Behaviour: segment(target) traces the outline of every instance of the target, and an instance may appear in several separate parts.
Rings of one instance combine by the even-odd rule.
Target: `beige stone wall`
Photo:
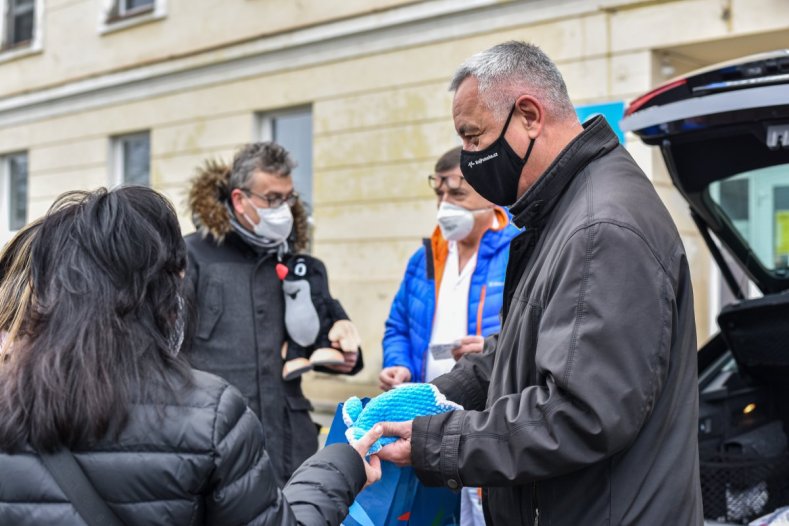
[[[344,0],[340,2],[317,0],[282,1],[278,0],[249,0],[229,2],[220,0],[167,0],[165,17],[126,29],[106,32],[101,29],[105,1],[94,0],[47,0],[44,13],[45,43],[43,53],[15,62],[13,77],[4,77],[0,87],[0,97],[46,86],[57,85],[111,71],[120,71],[165,60],[218,50],[229,45],[361,15],[373,13],[398,5],[413,3],[413,0]]]
[[[664,51],[669,52],[677,73],[711,61],[786,44],[763,36],[789,34],[789,4],[780,0],[678,0],[670,1],[603,1],[601,10],[587,2],[555,2],[557,12],[576,13],[547,19],[542,2],[523,2],[522,10],[534,9],[537,22],[468,35],[452,35],[427,44],[395,46],[383,52],[360,52],[355,57],[227,81],[220,78],[209,85],[0,128],[0,153],[21,150],[30,151],[30,217],[42,214],[55,196],[66,189],[95,187],[109,183],[109,136],[148,129],[151,133],[153,185],[172,198],[181,213],[184,230],[192,230],[183,206],[186,187],[195,167],[206,157],[228,158],[237,145],[254,139],[255,112],[311,104],[313,113],[315,253],[327,263],[333,291],[359,326],[365,342],[366,371],[341,388],[323,378],[313,378],[306,390],[315,398],[340,398],[350,391],[372,391],[380,364],[383,324],[408,258],[434,226],[435,204],[425,180],[437,156],[458,143],[451,122],[451,95],[445,88],[454,68],[470,54],[507,39],[525,39],[541,45],[563,71],[573,100],[579,104],[631,99],[665,80],[659,70]],[[96,35],[95,1],[50,1],[45,53],[0,66],[0,104],[4,93],[161,58],[167,53],[183,53],[221,44],[228,34],[238,38],[261,34],[257,14],[268,9],[274,0],[248,0],[229,8],[227,2],[203,0],[204,9],[198,17],[185,1],[169,0],[167,19],[102,37]],[[680,228],[692,264],[700,342],[707,338],[710,259],[682,201],[667,179],[659,154],[629,137],[627,146],[654,182]],[[409,2],[404,1],[342,2],[342,12],[328,9],[329,2],[276,2],[277,6],[289,5],[264,26],[271,31]],[[19,76],[6,81],[10,65]]]

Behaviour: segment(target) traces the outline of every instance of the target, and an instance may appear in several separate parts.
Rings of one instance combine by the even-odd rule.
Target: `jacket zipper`
[[[534,515],[533,524],[535,526],[539,526],[539,508],[537,490],[537,484],[535,481],[533,484],[532,500],[532,504],[534,512],[533,515]]]
[[[479,301],[479,305],[477,310],[476,329],[476,335],[482,336],[483,332],[483,327],[484,309],[486,297],[487,284],[482,284],[481,291]]]
[[[535,387],[538,383],[538,376],[536,366],[536,341],[531,342],[533,352],[530,357],[531,375],[531,380],[530,384]],[[534,511],[534,518],[533,522],[534,526],[539,526],[539,505],[537,487],[537,482],[533,482],[532,504]],[[534,228],[527,250],[530,258],[536,244],[539,231],[535,228]],[[532,336],[533,340],[536,339],[535,333],[532,329]]]

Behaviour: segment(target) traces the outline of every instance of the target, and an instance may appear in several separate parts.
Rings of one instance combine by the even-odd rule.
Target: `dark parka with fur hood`
[[[185,237],[188,254],[187,278],[196,320],[184,349],[193,367],[219,375],[239,389],[264,425],[267,449],[280,484],[284,483],[301,463],[318,449],[317,429],[310,417],[311,404],[303,395],[299,378],[286,382],[281,379],[283,360],[281,350],[286,337],[284,326],[284,303],[281,283],[275,271],[276,255],[261,254],[245,242],[232,228],[228,209],[230,169],[220,163],[208,162],[191,185],[189,204],[197,232]],[[302,204],[298,202],[292,207],[294,226],[289,242],[292,253],[306,248],[308,238],[307,215]],[[361,354],[359,361],[351,374],[355,374],[362,366]]]

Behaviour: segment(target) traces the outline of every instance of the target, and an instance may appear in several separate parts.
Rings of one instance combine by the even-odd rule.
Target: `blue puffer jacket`
[[[383,342],[383,367],[404,366],[410,370],[413,381],[424,381],[426,352],[431,338],[436,299],[436,276],[442,273],[433,271],[439,266],[442,271],[447,256],[435,256],[446,244],[437,228],[432,240],[426,239],[424,245],[413,254],[409,261],[404,278],[394,299],[385,327]],[[503,229],[489,231],[484,234],[477,255],[476,267],[471,279],[468,307],[468,334],[486,336],[497,333],[500,329],[499,316],[503,299],[504,283],[511,239],[520,233],[518,229],[508,223],[503,211],[497,210],[501,224],[507,224]]]

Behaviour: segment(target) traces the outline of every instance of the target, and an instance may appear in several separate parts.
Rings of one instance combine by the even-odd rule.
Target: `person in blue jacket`
[[[437,162],[434,175],[428,177],[438,199],[438,225],[429,239],[410,257],[404,278],[394,299],[386,325],[383,343],[383,369],[379,376],[380,387],[385,391],[403,382],[428,381],[449,370],[464,354],[482,351],[484,338],[499,331],[503,290],[510,240],[520,232],[509,223],[508,214],[479,195],[464,179],[459,168],[461,147],[457,147],[445,153]]]
[[[394,299],[386,325],[383,347],[384,366],[379,376],[380,386],[384,391],[406,382],[426,382],[449,371],[464,354],[482,352],[485,337],[499,332],[502,299],[510,240],[520,232],[509,223],[508,214],[479,195],[464,179],[459,168],[461,147],[457,147],[447,152],[439,159],[429,180],[438,200],[437,226],[432,235],[410,258],[404,278]],[[478,488],[464,488],[461,497],[460,526],[475,526],[484,524]],[[431,499],[429,491],[424,498]]]

